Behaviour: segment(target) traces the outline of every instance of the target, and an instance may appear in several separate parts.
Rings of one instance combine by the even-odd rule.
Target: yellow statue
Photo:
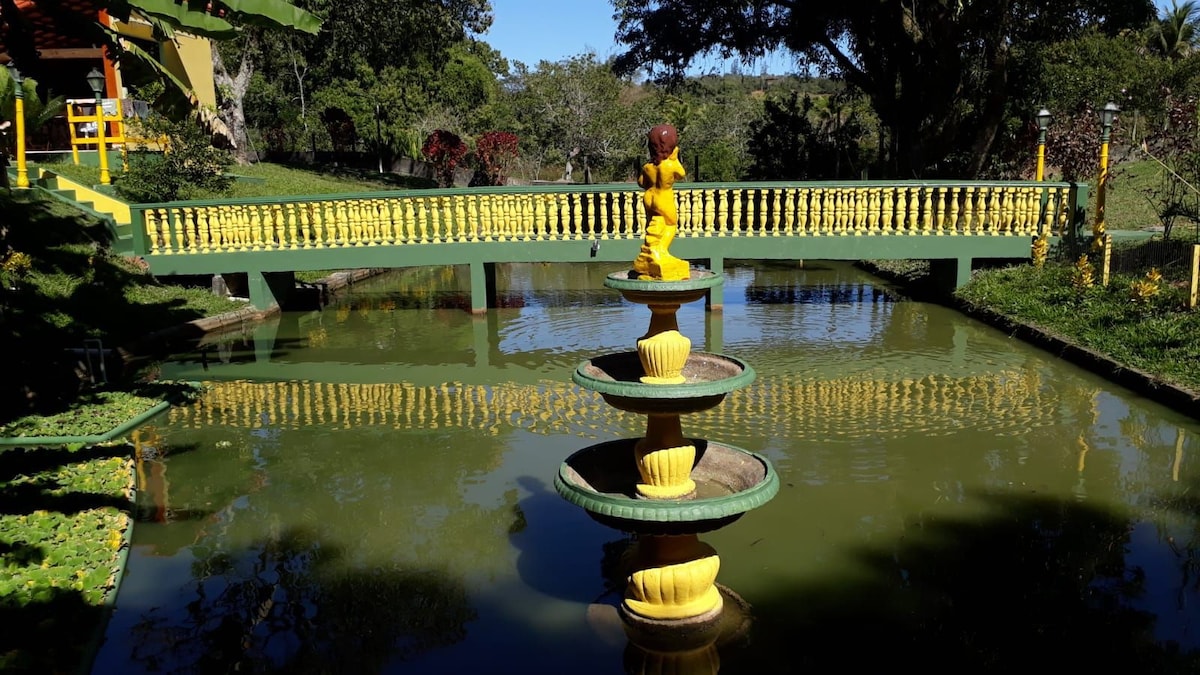
[[[673,188],[674,183],[685,176],[685,170],[678,158],[678,135],[674,127],[664,124],[656,126],[648,133],[648,144],[651,160],[642,167],[638,182],[639,186],[645,190],[643,201],[647,215],[647,223],[643,245],[632,266],[641,279],[670,281],[685,280],[690,276],[688,261],[671,256],[668,250],[677,230],[678,215]]]

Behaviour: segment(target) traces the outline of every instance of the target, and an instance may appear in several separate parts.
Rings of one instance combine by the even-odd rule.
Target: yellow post
[[[1047,131],[1051,118],[1051,114],[1047,109],[1043,108],[1037,113],[1036,117],[1039,131],[1035,180],[1041,182],[1044,178],[1045,154],[1045,147]]]
[[[15,108],[16,166],[17,166],[16,187],[22,189],[26,189],[30,187],[28,176],[26,159],[25,128],[23,92],[23,83],[19,72],[10,61],[9,66],[14,86]]]
[[[1200,297],[1200,245],[1194,245],[1192,250],[1191,271],[1191,276],[1188,308],[1196,308]]]
[[[1112,126],[1119,108],[1115,103],[1108,102],[1100,112],[1100,117],[1102,128],[1099,173],[1097,183],[1097,197],[1095,222],[1093,228],[1093,247],[1101,246],[1102,238],[1106,232],[1105,211],[1106,185],[1108,180],[1109,146]]]
[[[103,87],[105,82],[103,74],[93,68],[86,77],[95,95],[95,111],[97,130],[97,142],[100,177],[100,184],[105,185],[111,184],[111,178],[109,173],[107,151],[105,138],[106,130],[106,123],[103,108]]]

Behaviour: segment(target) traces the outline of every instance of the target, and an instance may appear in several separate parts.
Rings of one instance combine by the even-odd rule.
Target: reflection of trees
[[[337,569],[346,552],[322,542],[314,533],[301,530],[274,531],[267,538],[238,550],[200,546],[192,551],[196,554],[194,598],[177,612],[152,609],[134,627],[134,658],[149,669],[183,673],[245,672],[250,673],[285,672],[294,673],[377,672],[386,661],[408,659],[426,651],[458,642],[466,636],[465,624],[475,617],[462,586],[432,571],[408,569],[399,565],[347,572]]]
[[[276,429],[265,435],[231,435],[221,427],[189,431],[186,438],[206,451],[170,457],[171,509],[186,511],[207,504],[213,513],[201,523],[172,523],[138,530],[139,544],[154,544],[182,527],[194,541],[186,550],[193,557],[192,580],[178,590],[175,601],[146,613],[136,627],[134,658],[149,667],[179,672],[375,672],[387,661],[400,660],[464,639],[466,623],[474,618],[462,577],[471,574],[492,575],[508,563],[507,533],[513,526],[516,493],[505,494],[501,504],[466,504],[462,485],[491,468],[492,441],[450,449],[448,437],[435,431],[399,432]]]

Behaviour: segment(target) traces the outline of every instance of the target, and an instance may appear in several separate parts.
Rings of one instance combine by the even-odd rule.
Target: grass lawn
[[[394,174],[380,174],[375,171],[325,167],[300,167],[263,162],[255,164],[231,167],[229,173],[238,177],[228,194],[212,194],[205,198],[247,198],[289,195],[297,196],[427,188],[436,186],[431,180]],[[48,170],[85,185],[99,184],[99,170],[95,167],[67,163],[41,164]],[[120,166],[113,168],[113,182],[120,182]]]

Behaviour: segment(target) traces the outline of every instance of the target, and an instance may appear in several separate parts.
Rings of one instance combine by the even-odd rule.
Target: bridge
[[[640,189],[631,183],[397,191],[317,196],[127,204],[79,185],[74,190],[114,211],[115,227],[130,252],[144,258],[155,275],[248,274],[250,300],[259,309],[281,301],[293,286],[295,271],[450,265],[469,267],[472,312],[484,312],[495,294],[495,264],[515,262],[631,262],[639,250],[644,220]],[[935,273],[949,289],[967,282],[974,259],[1029,259],[1032,239],[1044,234],[1053,240],[1078,236],[1083,225],[1088,186],[1068,182],[862,181],[844,182],[680,183],[675,187],[680,219],[672,253],[709,269],[721,269],[725,259],[804,260],[924,259],[932,261]],[[707,300],[714,310],[722,305],[719,288]],[[56,188],[68,183],[59,176]]]

